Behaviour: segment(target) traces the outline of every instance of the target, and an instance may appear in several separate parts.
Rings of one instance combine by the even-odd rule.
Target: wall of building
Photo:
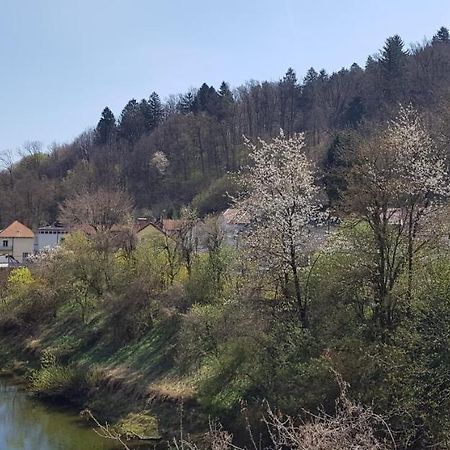
[[[12,244],[12,256],[19,262],[24,262],[23,255],[26,252],[30,257],[33,253],[34,247],[34,238],[10,238],[8,239]]]
[[[35,251],[41,251],[47,248],[53,248],[60,244],[66,235],[66,233],[56,232],[49,232],[45,233],[40,232],[36,233]]]

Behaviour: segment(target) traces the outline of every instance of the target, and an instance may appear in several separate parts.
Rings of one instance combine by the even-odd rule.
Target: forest
[[[311,68],[300,82],[292,69],[288,69],[284,77],[277,82],[249,82],[232,90],[225,81],[217,88],[203,84],[199,89],[169,98],[163,103],[156,92],[139,101],[131,99],[117,118],[106,106],[95,128],[85,131],[70,144],[55,145],[46,153],[38,142],[27,142],[22,150],[23,158],[17,163],[11,151],[1,153],[2,171],[0,175],[0,227],[4,227],[16,219],[31,227],[53,223],[58,217],[58,203],[80,191],[119,186],[132,196],[137,213],[155,218],[179,216],[181,207],[191,204],[203,215],[223,209],[227,203],[226,191],[233,193],[236,188],[226,175],[237,170],[248,161],[243,136],[250,139],[275,137],[281,128],[288,137],[295,133],[304,132],[312,158],[327,172],[339,164],[334,154],[336,148],[356,135],[365,135],[394,114],[399,104],[411,104],[428,115],[430,121],[444,136],[448,136],[445,123],[448,112],[450,50],[448,30],[442,27],[432,39],[407,49],[399,36],[390,37],[378,53],[368,57],[364,69],[356,64],[331,74]],[[163,153],[169,163],[163,173],[158,168],[154,156]]]
[[[70,144],[56,145],[46,153],[36,141],[27,143],[18,162],[9,151],[2,154],[0,226],[17,219],[31,227],[58,221],[86,226],[69,234],[60,247],[33,256],[28,266],[1,272],[0,334],[3,369],[20,374],[38,398],[69,401],[98,424],[113,423],[99,431],[128,449],[138,440],[162,441],[177,449],[397,449],[450,448],[450,34],[443,26],[432,39],[407,48],[399,36],[389,37],[380,51],[368,58],[364,69],[356,64],[331,74],[311,68],[300,82],[292,68],[278,82],[251,82],[233,89],[224,81],[217,89],[204,83],[200,88],[162,101],[154,91],[147,99],[129,101],[118,118],[106,106],[95,128],[85,131]],[[137,238],[133,222],[138,217],[179,219],[180,228],[170,235],[157,227],[146,238]],[[226,245],[219,214],[231,206],[246,225],[237,246]],[[193,232],[201,228],[202,252]]]

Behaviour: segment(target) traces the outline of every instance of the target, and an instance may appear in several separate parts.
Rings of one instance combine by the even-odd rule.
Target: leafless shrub
[[[94,428],[94,432],[100,436],[100,437],[118,442],[125,450],[131,450],[123,440],[120,435],[113,430],[107,423],[103,425],[98,421],[89,409],[85,409],[79,414],[83,417],[94,422],[97,427],[98,428]]]
[[[278,414],[268,407],[267,414],[264,420],[267,426],[274,449],[287,448],[299,450],[386,450],[396,448],[394,440],[388,426],[382,417],[374,413],[372,409],[353,402],[347,396],[347,385],[338,377],[341,393],[336,403],[336,413],[333,417],[323,412],[319,415],[309,414],[310,420],[297,425],[295,420],[291,417]],[[376,428],[384,428],[390,438],[390,442],[379,439],[376,435]]]

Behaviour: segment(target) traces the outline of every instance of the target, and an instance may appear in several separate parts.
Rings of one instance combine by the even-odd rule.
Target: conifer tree
[[[121,114],[119,125],[120,133],[122,137],[126,139],[129,143],[134,144],[140,137],[144,130],[144,117],[139,103],[135,99],[131,99],[124,108]]]
[[[384,83],[384,93],[387,100],[394,101],[401,99],[403,92],[403,78],[406,60],[408,53],[404,49],[404,44],[399,35],[394,35],[386,40],[385,44],[381,52],[379,61],[381,66],[381,72]]]
[[[116,121],[114,115],[109,107],[105,107],[102,112],[101,117],[96,128],[95,133],[95,137],[96,143],[103,145],[110,141],[112,137],[116,130]]]
[[[159,95],[154,91],[150,96],[148,101],[150,118],[150,129],[152,130],[156,128],[162,121],[164,116],[164,109],[161,102]]]
[[[433,42],[441,42],[446,43],[450,42],[450,34],[448,28],[442,26],[433,37]]]

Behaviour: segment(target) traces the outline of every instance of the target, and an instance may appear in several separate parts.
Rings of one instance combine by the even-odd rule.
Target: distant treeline
[[[400,103],[410,103],[434,117],[439,117],[439,133],[445,137],[445,119],[450,100],[450,39],[448,29],[441,27],[432,39],[407,49],[399,35],[389,37],[378,54],[368,57],[364,69],[356,63],[331,74],[310,68],[303,80],[299,80],[293,69],[289,68],[283,78],[277,82],[249,82],[232,90],[226,81],[217,89],[204,83],[200,88],[169,98],[163,103],[155,91],[146,99],[128,101],[118,118],[106,106],[96,127],[84,132],[71,143],[55,146],[46,154],[36,142],[25,145],[23,158],[15,164],[7,151],[2,154],[1,161],[4,169],[0,174],[0,228],[16,218],[31,226],[54,221],[61,201],[77,192],[88,189],[119,187],[129,192],[140,214],[176,216],[181,206],[192,202],[202,213],[208,213],[226,206],[224,194],[234,188],[226,173],[238,170],[247,159],[242,136],[252,139],[273,137],[279,133],[280,127],[288,137],[296,132],[305,132],[313,158],[330,172],[336,163],[335,146],[351,133],[368,133],[391,116]],[[162,169],[154,154],[165,155],[167,163]]]

